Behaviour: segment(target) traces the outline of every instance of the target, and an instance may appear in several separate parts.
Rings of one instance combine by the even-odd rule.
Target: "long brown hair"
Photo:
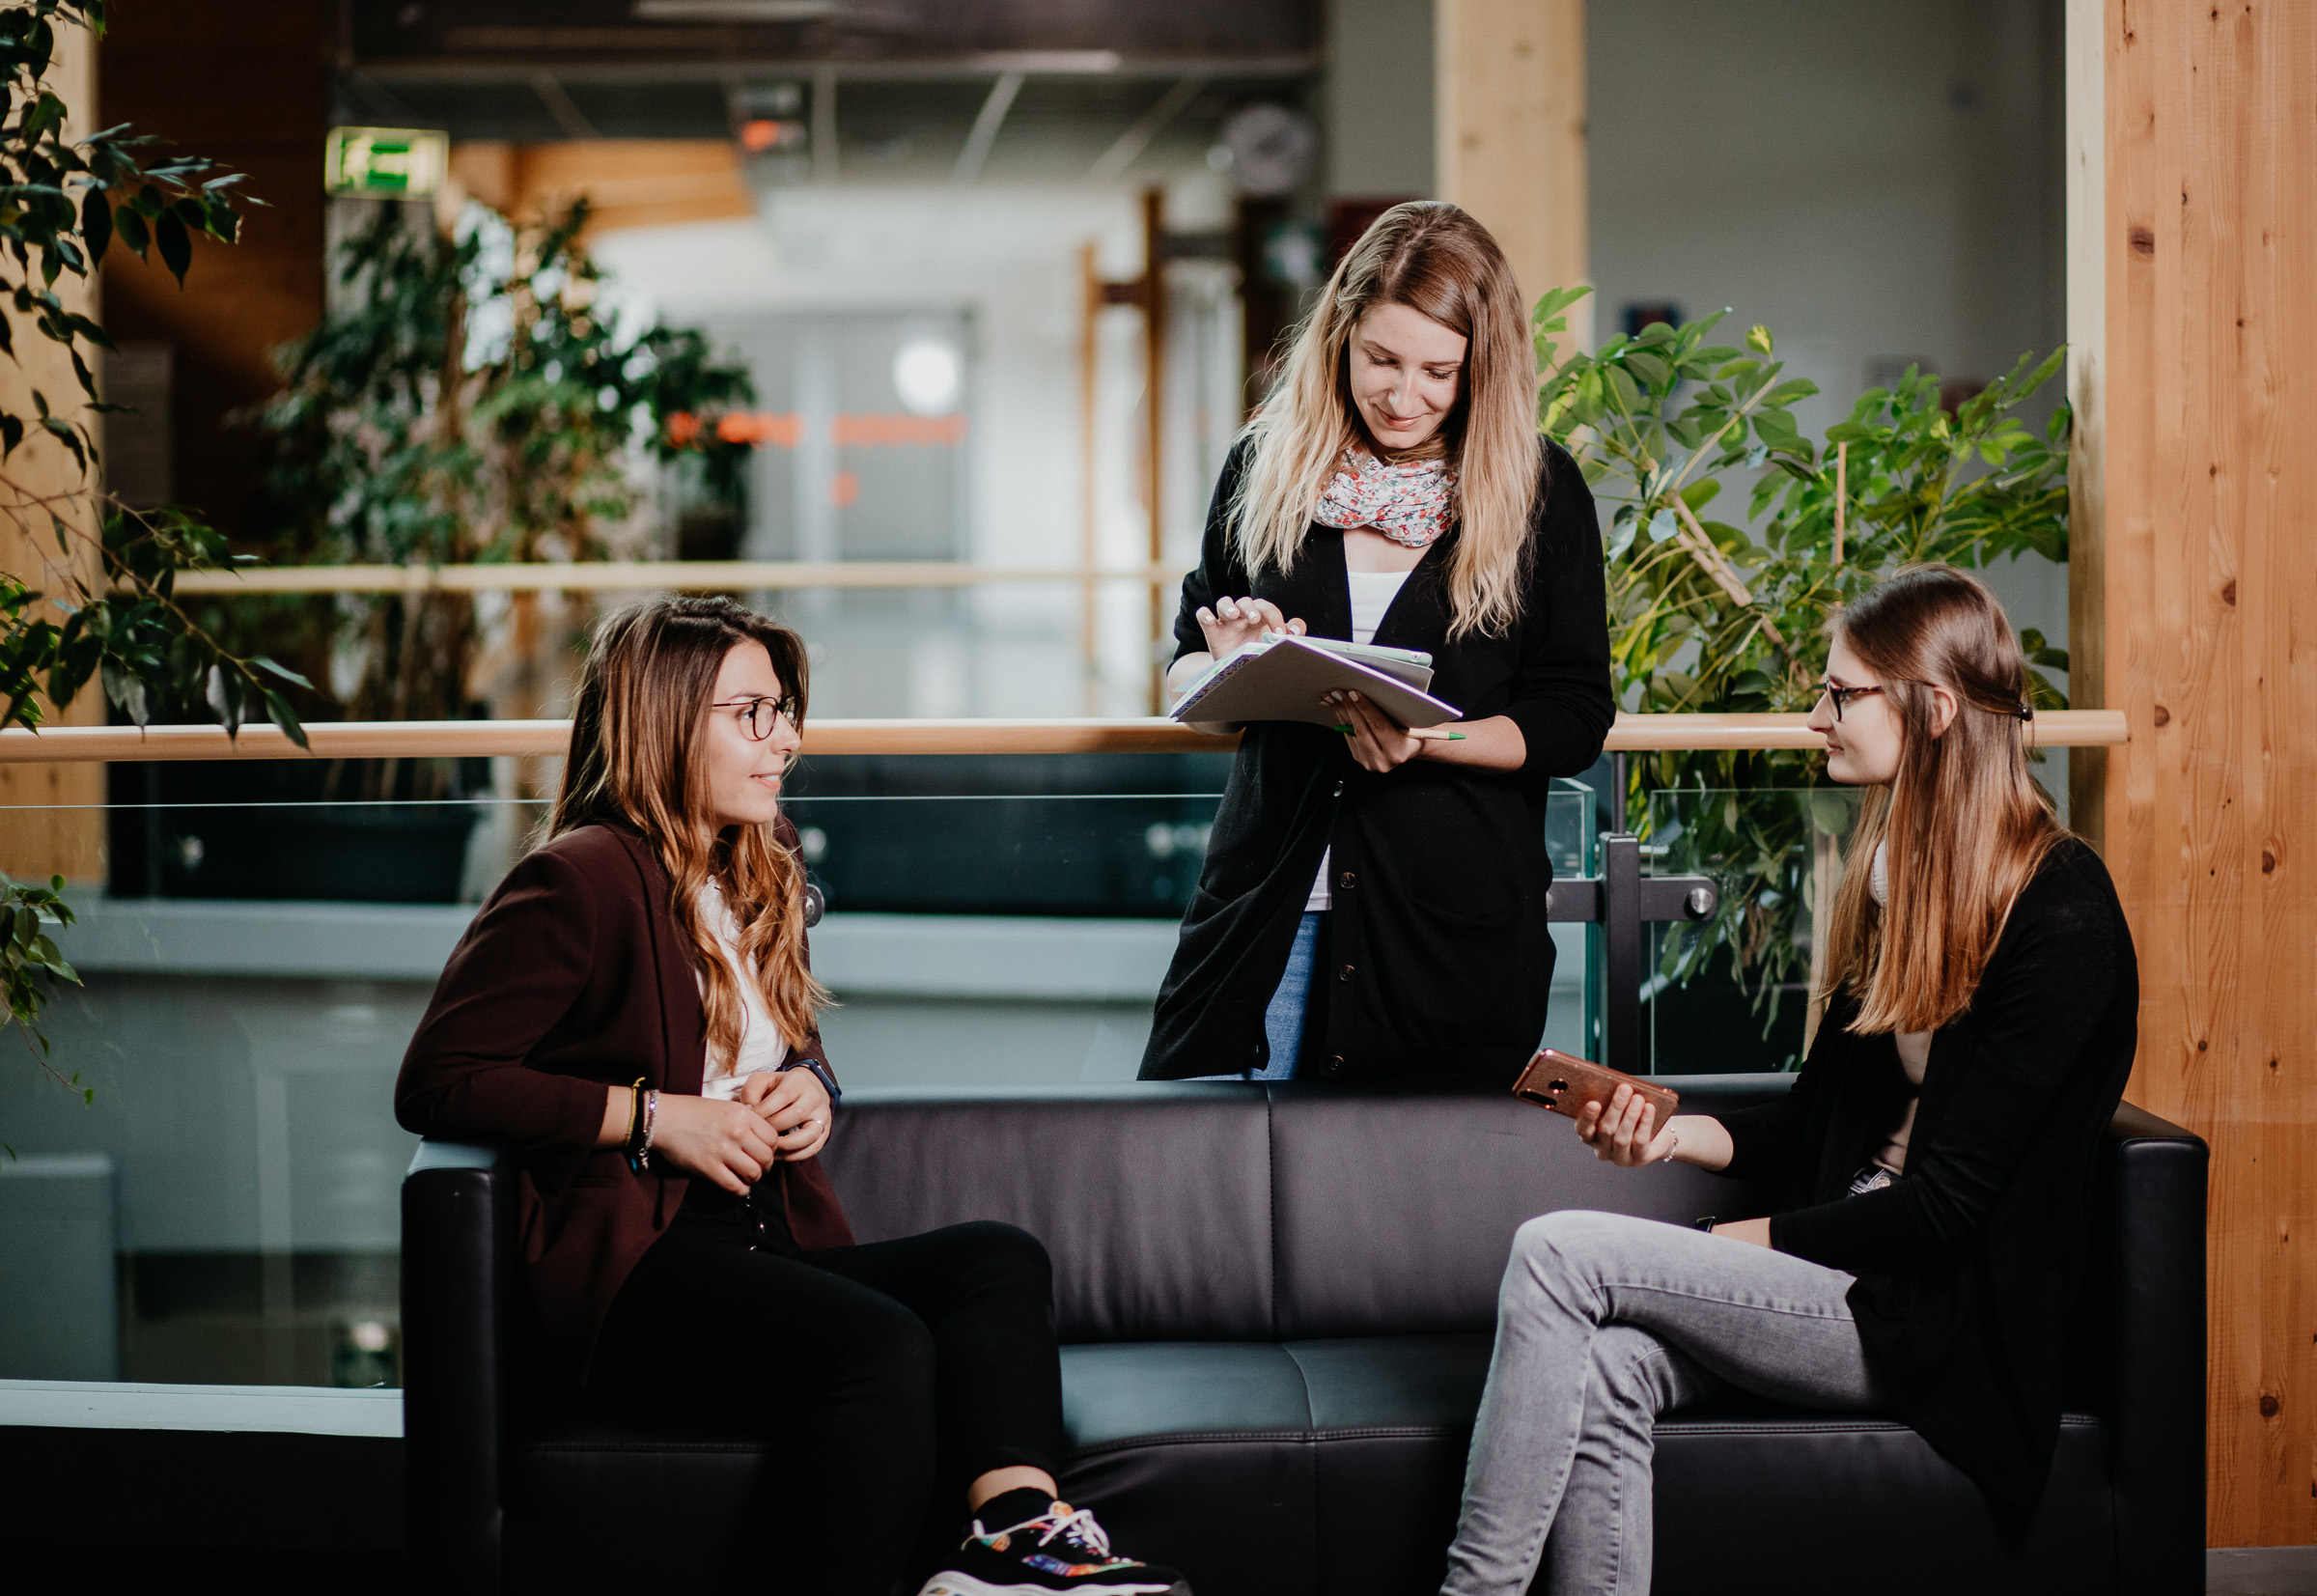
[[[775,836],[773,824],[717,827],[710,804],[706,731],[719,670],[733,647],[753,642],[765,648],[785,689],[794,696],[800,730],[809,685],[805,644],[797,634],[726,598],[655,599],[612,615],[599,627],[579,678],[569,756],[547,831],[551,837],[590,824],[626,825],[641,831],[656,849],[672,882],[671,912],[690,945],[703,984],[710,1055],[736,1057],[745,1017],[733,972],[698,906],[702,887],[715,880],[739,926],[742,965],[755,971],[768,1012],[793,1047],[807,1037],[830,996],[805,966],[804,866]]]
[[[1531,515],[1539,490],[1540,445],[1536,431],[1533,353],[1521,291],[1496,242],[1479,222],[1452,203],[1426,201],[1397,205],[1382,214],[1341,261],[1292,344],[1278,382],[1246,429],[1252,458],[1233,510],[1238,552],[1250,573],[1293,570],[1322,492],[1360,434],[1350,390],[1348,344],[1360,319],[1380,303],[1405,305],[1467,339],[1462,393],[1441,430],[1457,477],[1451,507],[1462,531],[1450,565],[1451,636],[1502,631],[1519,618]]]
[[[1832,913],[1824,997],[1846,986],[1859,996],[1861,1010],[1850,1028],[1862,1034],[1937,1029],[1967,1009],[2020,893],[2065,832],[2028,772],[2025,748],[2029,706],[2027,670],[2016,634],[2000,603],[1981,581],[1951,566],[1928,565],[1902,570],[1837,612],[1827,629],[1875,673],[1902,731],[1895,780],[1865,794]],[[1936,685],[1954,692],[1958,711],[1943,734],[1936,733]],[[1886,904],[1876,905],[1871,891],[1872,860],[1886,844]]]

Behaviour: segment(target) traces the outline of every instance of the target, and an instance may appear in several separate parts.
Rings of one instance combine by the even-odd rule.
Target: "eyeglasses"
[[[776,717],[785,718],[794,730],[798,726],[802,708],[793,695],[775,699],[760,696],[747,699],[713,703],[711,708],[736,710],[741,729],[751,740],[761,742],[769,738],[776,724]]]
[[[1850,700],[1883,693],[1885,689],[1879,686],[1867,686],[1848,687],[1838,687],[1828,682],[1823,687],[1824,694],[1832,706],[1834,716],[1838,724],[1842,719],[1845,706]]]

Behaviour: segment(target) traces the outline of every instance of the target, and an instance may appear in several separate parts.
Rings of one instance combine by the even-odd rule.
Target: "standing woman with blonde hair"
[[[754,1431],[773,1446],[756,1520],[739,1540],[737,1575],[817,1596],[890,1596],[931,1511],[934,1533],[973,1518],[924,1596],[1069,1592],[1080,1596],[1189,1596],[1173,1572],[1114,1555],[1091,1515],[1054,1500],[1065,1443],[1049,1265],[1041,1244],[1018,1228],[985,1221],[856,1246],[821,1163],[837,1091],[816,1027],[825,997],[806,963],[805,875],[778,795],[802,740],[807,655],[798,634],[724,599],[661,599],[617,614],[600,628],[577,687],[571,748],[546,842],[514,866],[453,953],[405,1060],[395,1094],[398,1120],[414,1134],[507,1147],[523,1170],[523,1250],[544,1345],[523,1362],[559,1370],[582,1401],[626,1423],[687,1421]],[[677,1498],[633,1502],[605,1535],[696,1536],[712,1532]],[[955,1504],[935,1498],[937,1481],[960,1488]]]
[[[1546,1592],[1645,1596],[1653,1568],[1652,1464],[1656,1416],[1735,1389],[1798,1407],[1891,1413],[1980,1488],[2001,1520],[2023,1524],[2043,1496],[2058,1439],[2068,1319],[2081,1282],[2097,1146],[2118,1105],[2136,1051],[2137,982],[2132,937],[2100,857],[2062,828],[2028,775],[2028,676],[2016,634],[1994,595],[1965,572],[1938,565],[1899,572],[1834,617],[1825,690],[1809,724],[1826,738],[1831,778],[1866,788],[1834,910],[1821,1025],[1789,1095],[1727,1115],[1676,1115],[1661,1128],[1627,1087],[1576,1126],[1602,1160],[1624,1167],[1675,1160],[1769,1186],[1777,1211],[1699,1230],[1614,1214],[1556,1211],[1521,1226],[1501,1292],[1494,1352],[1475,1430],[1445,1596],[1522,1596],[1543,1561]]]
[[[1539,1044],[1553,964],[1543,826],[1548,778],[1590,766],[1613,718],[1602,545],[1591,495],[1574,461],[1536,434],[1534,354],[1521,293],[1489,232],[1455,205],[1419,201],[1388,210],[1345,256],[1296,338],[1278,383],[1230,453],[1213,499],[1199,566],[1184,582],[1171,691],[1267,629],[1427,652],[1434,658],[1433,693],[1463,711],[1454,739],[1418,739],[1354,694],[1334,706],[1342,728],[1271,721],[1246,727],[1156,1014],[1142,1077],[1351,1078],[1446,1071],[1508,1081]]]

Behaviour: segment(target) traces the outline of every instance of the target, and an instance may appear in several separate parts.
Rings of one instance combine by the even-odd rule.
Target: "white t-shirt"
[[[1407,579],[1408,572],[1377,573],[1348,572],[1353,642],[1371,645],[1384,614]],[[1329,884],[1330,848],[1323,856],[1304,912],[1326,911],[1332,907]]]
[[[722,1058],[712,1051],[707,1060],[702,1095],[708,1099],[736,1100],[745,1076],[779,1068],[789,1057],[786,1040],[767,1007],[759,983],[745,972],[739,945],[740,926],[717,883],[712,879],[703,887],[698,906],[737,984],[742,1008],[743,1028],[736,1058]]]

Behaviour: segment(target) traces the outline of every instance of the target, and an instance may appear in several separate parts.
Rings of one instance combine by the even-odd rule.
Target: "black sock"
[[[1051,1508],[1055,1498],[1036,1488],[1023,1487],[1002,1493],[987,1501],[971,1515],[987,1531],[994,1533],[1045,1516]]]

